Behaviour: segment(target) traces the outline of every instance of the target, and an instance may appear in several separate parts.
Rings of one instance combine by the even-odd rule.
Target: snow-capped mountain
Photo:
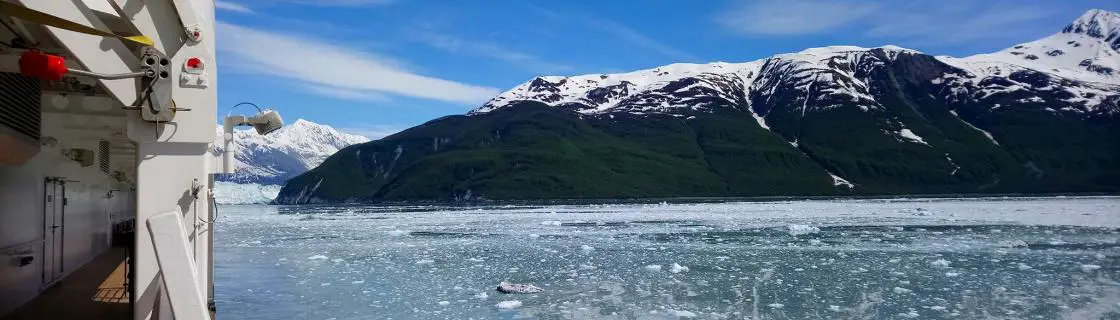
[[[922,68],[931,93],[958,103],[987,103],[1009,94],[1020,96],[1020,100],[1049,105],[1050,110],[1084,113],[1116,113],[1120,94],[1120,13],[1094,9],[1087,12],[1060,32],[1039,40],[1018,45],[995,53],[956,58],[944,56],[932,57],[917,51],[893,46],[874,48],[843,46],[816,48],[743,63],[676,64],[619,74],[597,74],[566,77],[554,76],[538,77],[501,94],[469,114],[486,113],[520,101],[536,101],[590,115],[624,112],[635,114],[656,113],[686,115],[692,112],[711,112],[722,106],[746,106],[754,112],[762,125],[766,126],[768,104],[781,96],[797,95],[795,107],[804,113],[846,105],[872,111],[878,109],[880,102],[871,83],[886,69],[900,65],[910,68]],[[896,63],[901,58],[914,63]]]
[[[270,134],[261,136],[251,129],[238,129],[234,130],[235,173],[230,175],[220,175],[218,180],[240,183],[254,183],[262,185],[279,185],[291,178],[319,165],[328,157],[346,146],[369,141],[367,137],[341,132],[329,126],[299,119]],[[218,125],[215,147],[220,153],[224,142],[222,126]]]
[[[453,200],[480,199],[604,198],[989,193],[1120,192],[1120,73],[1120,14],[1091,9],[1058,33],[994,53],[958,58],[932,55],[895,46],[869,48],[838,46],[808,49],[744,63],[675,64],[627,73],[538,77],[508,90],[466,115],[443,117],[383,139],[342,150],[318,167],[289,180],[277,196],[275,203],[300,203],[429,199]]]

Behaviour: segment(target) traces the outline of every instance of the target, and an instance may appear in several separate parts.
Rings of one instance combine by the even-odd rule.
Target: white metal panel
[[[192,223],[187,225],[190,230],[199,254],[195,261],[196,265],[207,266],[209,254],[206,245],[210,234],[201,231],[206,227],[193,225],[196,213],[202,215],[211,210],[205,198],[205,190],[201,190],[199,199],[193,199],[190,195],[190,189],[194,180],[205,182],[208,174],[206,163],[208,144],[200,143],[168,143],[164,142],[150,143],[142,142],[137,145],[139,163],[137,171],[137,221],[144,221],[158,213],[176,210],[184,212]],[[155,253],[152,240],[147,235],[147,226],[143,223],[137,223],[135,267],[132,271],[137,277],[134,286],[138,291],[134,308],[135,319],[160,318],[154,307],[160,292],[157,277],[160,271],[155,259]],[[207,278],[206,269],[198,268],[200,282]]]
[[[161,278],[166,290],[172,311],[176,319],[209,319],[209,314],[200,285],[196,277],[198,273],[192,258],[192,249],[186,234],[181,213],[176,211],[172,211],[153,216],[146,221],[149,233],[153,243],[157,260],[163,276]]]
[[[135,141],[152,142],[156,141],[210,143],[216,137],[212,125],[217,122],[217,68],[208,68],[207,73],[209,85],[205,87],[191,86],[181,86],[178,79],[183,72],[183,66],[187,59],[194,57],[201,58],[205,65],[216,66],[215,55],[215,42],[214,9],[212,1],[196,0],[191,1],[202,35],[202,41],[183,45],[170,56],[172,61],[172,97],[177,107],[191,109],[191,111],[181,111],[176,113],[174,121],[162,125],[158,128],[150,123],[139,121],[129,121],[128,129],[129,137]],[[147,11],[151,16],[149,21],[143,18],[132,21],[142,30],[157,30],[155,34],[184,34],[173,9],[166,17],[157,14],[168,14],[166,7],[160,7],[164,9]],[[171,6],[169,0],[160,1],[114,0],[119,2],[125,14],[129,14],[129,7],[137,3],[146,4],[158,2],[160,6]]]

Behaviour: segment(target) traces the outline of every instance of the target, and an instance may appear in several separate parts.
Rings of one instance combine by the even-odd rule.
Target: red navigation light
[[[36,78],[47,80],[61,80],[63,76],[68,70],[65,64],[64,58],[58,56],[46,54],[36,51],[27,51],[22,54],[19,62],[20,68],[20,72],[25,75]]]
[[[191,69],[196,69],[201,67],[202,63],[201,59],[200,59],[196,57],[190,57],[186,62],[186,66]]]

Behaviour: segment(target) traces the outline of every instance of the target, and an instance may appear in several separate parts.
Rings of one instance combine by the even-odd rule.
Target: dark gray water
[[[217,230],[216,298],[220,317],[238,319],[672,319],[1120,319],[1120,198],[1039,198],[1015,199],[872,200],[633,205],[446,207],[301,207],[223,206]],[[542,286],[544,293],[508,296],[493,289],[502,280]]]

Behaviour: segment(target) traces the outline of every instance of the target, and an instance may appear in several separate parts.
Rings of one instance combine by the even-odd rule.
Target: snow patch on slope
[[[833,181],[833,185],[838,187],[839,186],[845,186],[849,189],[854,189],[855,185],[847,180],[837,175],[830,172],[828,172]]]
[[[953,169],[950,173],[950,175],[956,175],[960,168],[953,160],[950,156],[950,154],[946,152],[945,157],[948,162],[953,168]]]
[[[929,144],[921,137],[917,135],[907,128],[903,128],[896,132],[895,131],[896,137],[897,136],[910,142],[918,143],[923,144],[929,146]]]
[[[950,110],[949,112],[956,117],[962,122],[971,128],[982,133],[986,137],[994,144],[998,146],[1000,144],[996,141],[991,133],[975,126],[970,123],[959,117],[958,113],[954,110]],[[997,107],[998,109],[998,104]]]

